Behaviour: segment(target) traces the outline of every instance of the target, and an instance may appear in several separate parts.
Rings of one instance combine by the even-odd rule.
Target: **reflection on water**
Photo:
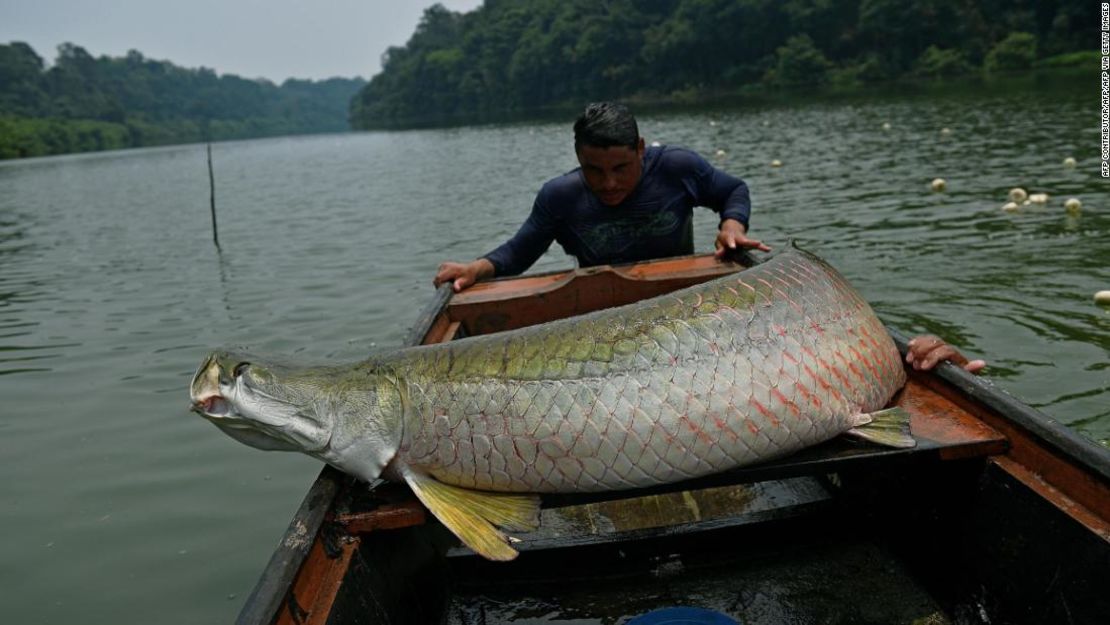
[[[40,362],[51,357],[51,349],[73,347],[77,345],[29,345],[24,337],[32,337],[38,322],[23,313],[25,305],[41,296],[43,283],[37,279],[33,271],[21,271],[15,267],[16,256],[34,253],[32,239],[27,235],[32,225],[29,215],[13,211],[0,211],[0,264],[3,268],[0,278],[0,375],[50,370]]]
[[[201,144],[0,164],[0,457],[5,462],[0,524],[20,540],[0,542],[0,587],[17,600],[13,620],[189,623],[232,619],[319,466],[297,455],[257,453],[233,442],[187,411],[187,381],[208,348],[232,345],[315,360],[357,360],[377,346],[397,345],[431,292],[430,278],[440,260],[474,258],[515,233],[543,181],[575,166],[568,123],[249,141],[212,146],[222,251],[212,246],[206,156]],[[1110,314],[1091,303],[1094,291],[1110,288],[1110,206],[1098,169],[1098,135],[1087,90],[1057,86],[991,94],[952,94],[642,116],[645,138],[695,148],[750,184],[754,202],[753,233],[778,248],[793,237],[837,266],[860,288],[886,322],[904,333],[933,332],[990,361],[989,374],[998,384],[1096,440],[1110,440]],[[1050,194],[1050,202],[1007,213],[999,210],[1012,186]],[[695,215],[696,245],[710,250],[717,221],[707,212]],[[569,265],[557,246],[542,258],[537,271]],[[1083,200],[1082,214],[1069,217],[1061,206],[1068,196]],[[930,192],[929,180],[946,178],[946,192]]]

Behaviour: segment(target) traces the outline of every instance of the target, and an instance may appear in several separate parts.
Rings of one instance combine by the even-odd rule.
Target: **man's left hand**
[[[721,224],[719,232],[715,242],[715,257],[719,259],[724,257],[727,253],[740,249],[755,249],[766,252],[772,251],[770,247],[758,240],[746,237],[746,229],[744,225],[734,219],[726,219]]]
[[[977,373],[986,366],[986,362],[980,359],[970,360],[953,347],[935,335],[921,335],[909,340],[906,358],[906,362],[911,365],[917,370],[929,370],[936,366],[940,361],[948,360],[971,373]]]

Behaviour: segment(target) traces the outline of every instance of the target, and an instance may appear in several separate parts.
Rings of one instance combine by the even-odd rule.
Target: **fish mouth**
[[[215,419],[225,419],[233,416],[234,409],[231,402],[222,394],[221,386],[225,379],[217,354],[210,354],[194,375],[190,388],[191,410],[205,417]]]
[[[211,395],[202,399],[195,400],[192,405],[192,410],[204,416],[214,418],[225,418],[231,415],[231,404],[225,398],[220,395]]]

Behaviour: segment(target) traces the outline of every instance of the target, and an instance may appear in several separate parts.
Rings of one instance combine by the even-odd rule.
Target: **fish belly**
[[[404,461],[449,484],[481,490],[527,492],[577,492],[634,488],[693,478],[775,458],[827,440],[861,423],[861,414],[882,408],[906,380],[896,347],[869,306],[834,269],[808,253],[793,249],[747,271],[645,302],[514,333],[459,342],[409,354],[406,359],[408,399],[405,436],[400,453]]]

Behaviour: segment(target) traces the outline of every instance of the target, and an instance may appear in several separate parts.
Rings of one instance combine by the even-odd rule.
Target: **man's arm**
[[[506,276],[519,275],[531,267],[548,248],[555,239],[556,227],[556,220],[548,209],[549,195],[549,188],[546,184],[535,199],[531,213],[514,236],[499,247],[482,257],[493,265],[496,276]]]
[[[714,167],[706,160],[692,151],[684,150],[675,150],[676,167],[686,170],[685,176],[693,183],[687,185],[697,204],[709,207],[720,214],[721,220],[718,235],[715,242],[716,256],[721,259],[729,250],[749,248],[768,252],[771,248],[758,240],[747,237],[750,214],[750,196],[748,188],[744,181],[728,174]]]
[[[484,256],[469,263],[444,262],[439,267],[433,283],[437,287],[452,280],[454,292],[459,292],[480,280],[496,276],[517,275],[528,269],[548,248],[555,239],[555,219],[546,209],[545,194],[542,190],[537,197],[530,215],[518,231],[511,239]]]

